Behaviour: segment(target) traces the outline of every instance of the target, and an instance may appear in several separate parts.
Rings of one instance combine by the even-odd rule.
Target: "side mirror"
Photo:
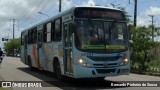
[[[133,43],[133,40],[129,40],[129,43]]]

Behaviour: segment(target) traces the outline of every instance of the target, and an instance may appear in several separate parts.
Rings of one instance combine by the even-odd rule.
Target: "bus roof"
[[[98,6],[74,6],[74,8],[80,7],[93,8],[98,8],[109,9],[123,11],[121,10],[116,8],[110,7]]]
[[[94,8],[107,9],[115,10],[122,11],[122,10],[110,7],[98,6],[74,6],[70,8],[57,14],[54,16],[50,17],[47,19],[38,23],[27,28],[22,31],[23,32],[27,31],[35,27],[35,26],[39,26],[40,25],[48,22],[58,18],[68,13],[72,13],[70,12],[74,11],[75,8]]]

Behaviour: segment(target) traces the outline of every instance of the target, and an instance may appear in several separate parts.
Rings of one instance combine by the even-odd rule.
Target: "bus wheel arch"
[[[59,58],[55,57],[53,59],[53,71],[56,75],[56,63],[60,61],[57,59]]]
[[[57,79],[61,81],[64,81],[64,77],[61,72],[61,68],[59,60],[56,56],[53,60],[53,65],[54,73]]]

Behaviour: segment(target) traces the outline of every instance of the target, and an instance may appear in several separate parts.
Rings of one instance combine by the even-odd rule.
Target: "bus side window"
[[[38,46],[41,47],[42,43],[42,33],[40,31],[38,34]]]
[[[62,33],[61,26],[61,19],[57,19],[55,22],[55,28],[54,37],[54,41],[60,41],[61,39],[61,31]]]
[[[47,29],[46,25],[47,27],[46,23],[43,27],[44,27],[43,30],[43,42],[44,42],[48,41],[46,39],[47,33]]]
[[[31,33],[30,40],[30,44],[33,44],[34,38],[34,29],[31,29]]]
[[[25,32],[21,33],[21,45],[24,45],[24,33]]]
[[[55,23],[54,20],[51,24],[51,40],[54,41],[54,35],[55,27]]]
[[[34,28],[33,31],[33,43],[35,44],[37,40],[37,28]]]
[[[28,33],[28,44],[31,44],[31,30],[29,30]]]
[[[51,23],[49,23],[51,22],[47,23],[46,27],[47,27],[46,41],[48,42],[51,42]]]

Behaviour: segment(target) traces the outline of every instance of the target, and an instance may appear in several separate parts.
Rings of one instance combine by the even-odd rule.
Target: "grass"
[[[135,64],[131,63],[131,72],[134,73],[146,75],[156,76],[160,76],[160,64],[159,66],[160,61],[160,57],[153,59],[148,62],[145,62],[145,66],[147,66],[143,69],[145,70],[142,70],[140,69],[141,63],[137,61],[138,62],[134,62],[134,63]]]
[[[7,90],[7,88],[4,88],[0,87],[0,90]]]

